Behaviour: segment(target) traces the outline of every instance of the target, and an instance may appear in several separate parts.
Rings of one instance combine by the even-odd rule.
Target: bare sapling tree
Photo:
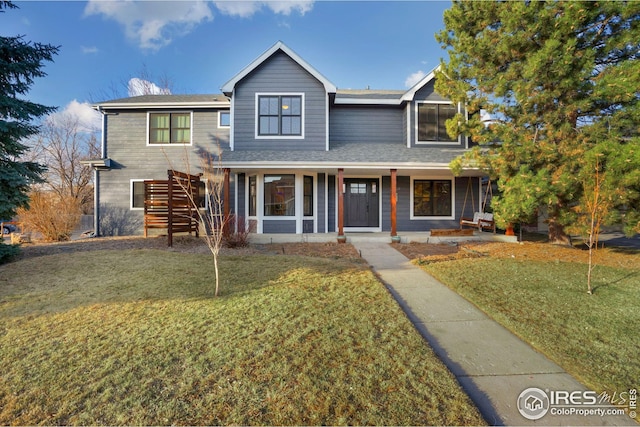
[[[599,161],[596,157],[596,164],[594,170],[592,185],[585,183],[586,205],[589,221],[587,246],[589,250],[587,281],[587,290],[588,294],[593,294],[592,281],[592,274],[594,266],[593,261],[593,256],[594,248],[597,249],[598,242],[602,220],[601,209],[605,208],[601,194],[602,180]]]
[[[588,249],[587,293],[591,295],[594,291],[592,284],[592,275],[595,265],[593,253],[597,250],[601,227],[607,220],[611,214],[613,206],[611,192],[605,188],[607,172],[603,166],[603,160],[604,154],[595,150],[586,156],[586,163],[582,179],[583,193],[581,202],[573,208],[577,216],[574,226],[567,228],[582,235],[584,242]]]
[[[188,180],[176,178],[177,183],[186,194],[192,207],[197,213],[198,218],[204,229],[204,239],[213,259],[215,275],[215,297],[219,295],[220,286],[219,267],[219,254],[223,244],[226,229],[230,219],[224,215],[224,188],[225,178],[222,163],[222,150],[218,143],[215,154],[200,148],[197,152],[200,162],[200,172],[194,173],[188,153],[185,147],[184,168],[183,172],[189,175],[200,175],[204,187],[196,191],[189,187],[192,183]],[[164,152],[171,170],[177,170],[169,156]],[[199,196],[194,198],[194,193]]]

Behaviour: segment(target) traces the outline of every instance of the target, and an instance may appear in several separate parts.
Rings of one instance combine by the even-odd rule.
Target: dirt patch
[[[69,253],[102,250],[151,249],[185,253],[193,253],[210,254],[209,249],[203,239],[190,236],[183,236],[175,237],[171,248],[167,246],[167,239],[164,235],[155,237],[109,237],[91,238],[68,242],[48,243],[34,243],[22,245],[20,259],[63,253]],[[258,254],[281,255],[296,255],[329,258],[343,258],[357,260],[361,259],[359,255],[353,246],[331,242],[332,243],[290,243],[268,244],[251,244],[246,247],[230,249],[225,247],[221,251],[221,255],[232,255],[241,256]]]
[[[560,246],[547,243],[531,242],[525,242],[520,244],[495,242],[469,242],[456,245],[439,245],[415,243],[405,244],[393,244],[394,247],[410,259],[416,259],[422,262],[436,262],[462,258],[487,256],[497,258],[508,258],[524,260],[584,263],[588,263],[588,251],[583,248]],[[623,250],[612,248],[600,248],[594,252],[594,263],[598,265],[635,269],[640,268],[640,255],[638,251]]]

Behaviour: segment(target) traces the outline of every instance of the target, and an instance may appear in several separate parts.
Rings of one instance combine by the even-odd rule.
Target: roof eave
[[[419,90],[428,83],[435,78],[436,72],[442,68],[440,64],[433,69],[424,77],[405,92],[401,99],[403,101],[412,101],[417,91]]]
[[[221,101],[219,102],[186,102],[182,103],[172,102],[150,103],[147,102],[143,103],[117,103],[95,104],[91,107],[96,110],[121,109],[160,109],[183,108],[230,108],[230,102],[226,101]]]

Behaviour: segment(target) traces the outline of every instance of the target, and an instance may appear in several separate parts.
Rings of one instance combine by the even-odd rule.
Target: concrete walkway
[[[529,388],[536,387],[544,391],[583,391],[587,389],[561,368],[491,319],[466,300],[415,265],[388,244],[376,242],[359,242],[352,243],[383,281],[418,330],[453,373],[489,423],[495,425],[637,425],[629,416],[569,415],[552,415],[558,408],[550,407],[546,414],[535,422],[522,416],[517,406],[520,393]]]

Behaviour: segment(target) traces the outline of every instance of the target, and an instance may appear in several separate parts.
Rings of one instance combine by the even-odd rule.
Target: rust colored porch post
[[[391,178],[390,205],[391,203],[390,209],[391,231],[391,235],[392,239],[397,236],[397,212],[396,208],[397,204],[397,169],[391,169]]]
[[[343,191],[344,179],[343,175],[344,169],[340,168],[338,171],[338,189],[337,187],[338,195],[338,241],[343,243],[347,240],[344,237],[344,195]]]
[[[224,168],[224,174],[223,193],[224,191],[223,200],[223,227],[227,227],[230,214],[230,168]]]

